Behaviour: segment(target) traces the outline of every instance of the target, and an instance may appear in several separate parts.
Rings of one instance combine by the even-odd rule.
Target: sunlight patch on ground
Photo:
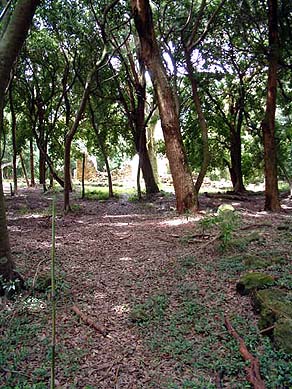
[[[24,216],[25,219],[29,219],[34,218],[32,219],[39,218],[44,218],[44,215],[42,214],[30,214],[32,215],[28,215]]]
[[[44,301],[34,297],[28,297],[23,303],[23,307],[32,312],[37,312],[46,308],[47,306],[47,305]]]
[[[106,297],[105,294],[106,293],[96,292],[94,294],[94,298],[99,299],[104,299]]]
[[[130,218],[141,218],[141,214],[123,214],[121,215],[107,215],[103,216],[103,219],[108,219],[106,218],[112,219],[116,219],[127,218],[125,217]]]
[[[130,257],[122,257],[118,259],[121,261],[132,261],[132,258]]]
[[[290,206],[289,206],[285,204],[282,204],[281,207],[285,210],[291,210],[292,208],[291,204]]]
[[[201,219],[201,217],[183,217],[181,218],[173,219],[165,221],[159,223],[159,225],[166,226],[176,226],[184,224],[193,223],[191,222],[197,221]]]
[[[121,314],[128,313],[130,310],[129,305],[127,304],[122,304],[120,305],[116,305],[112,310],[116,312],[119,315],[123,315]]]

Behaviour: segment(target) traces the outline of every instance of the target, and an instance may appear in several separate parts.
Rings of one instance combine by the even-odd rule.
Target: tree
[[[11,71],[17,58],[28,33],[31,22],[40,0],[19,0],[16,4],[13,10],[10,11],[11,15],[0,38],[0,138],[3,134],[3,114],[5,94],[10,80]],[[2,178],[2,173],[0,168],[0,275],[7,280],[12,279],[15,265],[12,258],[6,219],[4,197]]]
[[[265,176],[265,210],[275,212],[281,209],[279,198],[278,187],[277,162],[275,136],[275,115],[276,107],[277,85],[277,76],[279,56],[278,15],[278,4],[277,0],[268,0],[269,39],[268,73],[267,95],[266,106],[266,110],[262,125],[264,148]]]
[[[187,210],[196,211],[198,208],[198,197],[196,193],[183,144],[180,129],[177,101],[177,97],[168,80],[165,67],[163,63],[154,30],[154,26],[151,8],[148,0],[132,0],[131,3],[136,28],[139,36],[141,48],[141,55],[144,62],[149,71],[157,99],[166,148],[166,153],[170,166],[176,198],[177,212],[182,213]]]

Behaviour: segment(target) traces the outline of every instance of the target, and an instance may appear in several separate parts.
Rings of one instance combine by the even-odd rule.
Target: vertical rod
[[[55,356],[56,334],[56,306],[55,283],[55,230],[56,208],[56,196],[54,196],[52,206],[52,235],[51,258],[51,290],[52,312],[52,327],[51,360],[51,386],[50,384],[51,389],[55,389]]]

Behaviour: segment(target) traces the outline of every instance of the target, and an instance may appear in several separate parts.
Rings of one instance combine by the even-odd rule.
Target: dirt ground
[[[177,264],[180,259],[192,255],[205,264],[218,258],[216,242],[211,243],[212,237],[201,237],[198,222],[207,213],[213,211],[222,203],[231,203],[241,215],[243,225],[267,224],[272,226],[263,233],[272,241],[276,226],[286,220],[291,221],[292,213],[292,202],[288,197],[282,200],[283,212],[275,215],[263,211],[264,198],[261,194],[246,197],[242,200],[236,197],[231,199],[200,196],[201,212],[196,215],[178,216],[174,209],[175,203],[173,198],[160,196],[140,202],[130,202],[125,199],[106,201],[81,200],[76,197],[72,200],[74,212],[66,216],[62,215],[62,194],[58,194],[56,228],[56,257],[58,273],[63,288],[58,302],[57,323],[57,347],[75,355],[78,360],[78,367],[74,373],[67,373],[58,363],[56,387],[69,388],[160,388],[167,387],[166,381],[171,378],[178,388],[183,380],[193,378],[190,369],[178,370],[176,360],[167,354],[159,357],[145,345],[143,334],[130,320],[129,313],[134,305],[141,304],[151,296],[173,289],[177,273]],[[43,194],[37,189],[21,190],[17,196],[6,198],[11,245],[17,267],[25,279],[33,279],[36,273],[43,274],[50,269],[51,223],[50,209],[52,201],[52,193]],[[222,309],[227,315],[240,314],[252,323],[257,322],[248,298],[239,297],[235,289],[235,279],[226,279],[223,284],[218,273],[207,273],[205,268],[199,268],[195,271],[183,274],[180,278],[181,282],[195,282],[202,296],[209,289],[215,294],[223,291],[225,295]],[[40,342],[50,334],[49,324],[39,336],[38,345],[31,353],[28,366],[22,366],[28,372],[39,364],[39,353],[44,352]],[[83,323],[72,310],[73,305],[77,307],[106,332],[105,336]],[[211,384],[215,382],[215,372],[203,372]],[[171,303],[174,307],[178,302],[172,297]],[[186,236],[194,236],[190,241],[185,241]]]

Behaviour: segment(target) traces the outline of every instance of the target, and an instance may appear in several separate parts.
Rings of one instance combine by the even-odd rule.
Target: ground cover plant
[[[75,199],[77,211],[64,217],[60,211],[61,194],[59,192],[56,225],[57,308],[56,387],[69,388],[108,388],[113,387],[136,388],[216,388],[219,384],[223,387],[246,388],[253,386],[248,382],[245,368],[249,365],[240,355],[238,343],[225,328],[224,317],[228,318],[253,355],[259,359],[262,378],[268,388],[287,388],[291,386],[292,356],[274,347],[272,339],[263,335],[258,325],[259,316],[254,310],[249,296],[240,296],[236,291],[236,283],[245,272],[264,272],[273,277],[275,286],[291,291],[291,229],[290,199],[282,201],[288,210],[272,216],[259,210],[263,197],[254,195],[252,202],[232,204],[233,209],[216,212],[222,202],[219,198],[201,197],[202,213],[196,216],[188,215],[178,217],[172,208],[174,199],[169,196],[160,196],[140,202],[114,199],[101,202]],[[51,307],[49,273],[51,229],[51,194],[42,194],[37,190],[24,190],[14,199],[7,198],[11,235],[19,269],[27,281],[28,290],[11,300],[1,298],[1,388],[48,388],[50,373],[50,311]],[[72,310],[73,305],[95,323],[102,333],[88,325]]]

